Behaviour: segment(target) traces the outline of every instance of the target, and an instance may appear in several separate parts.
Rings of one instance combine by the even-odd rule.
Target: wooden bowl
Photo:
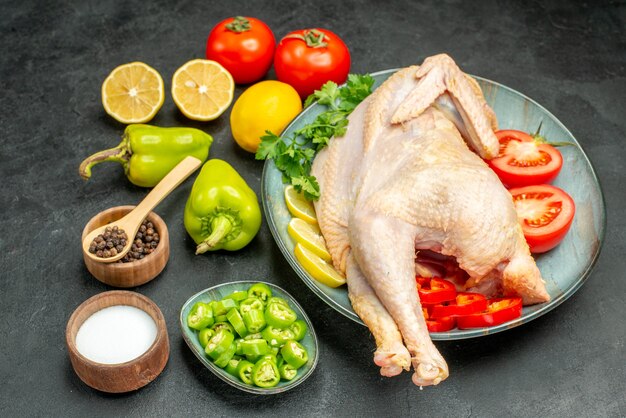
[[[140,260],[126,263],[102,263],[93,260],[83,252],[83,258],[89,272],[100,281],[111,286],[125,288],[134,287],[147,283],[161,273],[168,261],[170,252],[168,229],[163,219],[151,211],[147,218],[154,226],[160,237],[160,241],[154,252]],[[90,232],[96,228],[110,223],[123,217],[132,210],[135,206],[117,206],[96,214],[85,226],[81,238],[81,248],[84,237]]]
[[[75,372],[84,383],[93,388],[107,393],[120,393],[136,390],[146,385],[155,379],[163,370],[168,360],[169,354],[169,343],[167,330],[164,318],[158,306],[150,299],[140,294],[129,291],[116,290],[100,293],[83,302],[72,314],[67,324],[66,331],[66,342],[71,362]],[[99,310],[115,305],[125,305],[137,307],[150,315],[157,325],[157,334],[155,340],[148,350],[138,357],[127,362],[116,364],[104,364],[95,362],[80,354],[76,346],[76,336],[83,323],[92,315]]]

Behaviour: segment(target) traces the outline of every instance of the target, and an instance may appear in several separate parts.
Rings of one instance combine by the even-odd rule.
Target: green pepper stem
[[[196,255],[204,253],[214,247],[225,237],[229,234],[233,227],[231,220],[226,216],[221,215],[214,218],[211,223],[212,228],[211,235],[205,240],[199,244],[196,249]]]
[[[131,150],[130,150],[126,140],[124,140],[116,147],[101,151],[94,154],[85,159],[79,166],[79,175],[87,181],[91,176],[91,169],[93,166],[106,161],[111,161],[121,163],[124,167],[126,172],[128,163],[132,154]]]

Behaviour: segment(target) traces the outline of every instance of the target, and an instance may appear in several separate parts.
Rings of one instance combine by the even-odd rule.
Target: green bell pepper
[[[180,162],[187,156],[194,156],[202,161],[206,161],[213,138],[208,134],[198,129],[182,127],[166,128],[141,124],[131,124],[126,127],[121,143],[117,147],[101,151],[89,157],[82,162],[79,168],[79,174],[85,179],[89,179],[91,175],[91,170],[94,165],[107,161],[122,163],[126,175],[133,184],[143,187],[153,187]]]
[[[224,161],[217,159],[213,159],[205,163],[194,183],[184,211],[184,224],[187,231],[197,245],[196,254],[222,249],[230,251],[236,251],[246,246],[258,233],[261,223],[261,213],[256,195],[234,168]]]

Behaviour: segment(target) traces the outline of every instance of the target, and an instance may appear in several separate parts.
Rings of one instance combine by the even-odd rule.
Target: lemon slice
[[[172,97],[179,110],[189,119],[201,121],[208,121],[216,119],[226,110],[233,100],[234,88],[234,82],[232,76],[225,68],[215,61],[200,59],[195,59],[184,64],[174,74],[172,82]]]
[[[326,246],[325,241],[318,228],[315,226],[306,222],[299,218],[292,218],[288,226],[288,231],[291,237],[298,243],[299,243],[327,262],[331,262],[331,256],[328,251]]]
[[[313,204],[305,198],[302,194],[297,192],[293,186],[289,184],[285,189],[284,193],[286,204],[290,213],[294,216],[303,220],[308,223],[316,225],[317,224],[317,220]]]
[[[345,284],[345,278],[339,273],[328,263],[299,243],[295,247],[294,253],[296,258],[305,270],[316,280],[321,283],[334,288]]]
[[[162,77],[155,69],[142,62],[133,62],[116,67],[103,82],[101,90],[103,107],[107,113],[120,122],[128,124],[135,123],[144,123],[150,121],[156,114],[163,104],[164,100],[164,85]]]

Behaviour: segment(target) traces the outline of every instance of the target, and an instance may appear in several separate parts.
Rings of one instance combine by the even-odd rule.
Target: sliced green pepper
[[[263,388],[267,388],[275,386],[279,383],[280,379],[280,374],[278,368],[274,362],[270,360],[261,358],[255,365],[252,370],[252,380],[255,385]]]
[[[267,343],[264,339],[254,339],[252,340],[245,340],[241,342],[242,350],[243,355],[248,356],[262,356],[268,354],[269,350]]]
[[[266,326],[261,333],[262,337],[273,347],[280,347],[285,344],[287,340],[291,340],[295,338],[293,331],[289,329],[283,329],[277,328],[270,325]]]
[[[187,156],[193,156],[204,162],[207,158],[213,140],[211,136],[197,129],[181,127],[166,128],[141,124],[131,124],[126,127],[122,141],[117,147],[99,152],[89,157],[82,162],[79,168],[79,174],[85,179],[89,179],[91,175],[91,168],[95,165],[105,161],[119,162],[123,165],[126,176],[133,184],[143,187],[153,187],[158,183],[180,162]]]
[[[301,320],[296,320],[294,323],[289,326],[289,329],[293,332],[294,336],[293,339],[297,340],[298,341],[302,340],[305,336],[308,329],[308,327],[305,321]]]
[[[289,306],[288,302],[284,299],[280,297],[276,297],[274,296],[270,298],[267,303],[268,305],[272,303],[278,303],[287,306]]]
[[[229,323],[225,321],[219,321],[221,322],[217,322],[211,327],[216,333],[223,329],[235,334],[235,330],[230,323]]]
[[[274,353],[270,352],[267,353],[269,354],[266,354],[260,357],[259,359],[266,359],[271,361],[276,364],[277,362],[277,357]]]
[[[228,321],[227,316],[228,315],[225,314],[221,315],[215,316],[215,321],[218,322],[226,322]]]
[[[226,298],[230,298],[234,300],[239,303],[240,302],[244,300],[249,297],[248,296],[247,291],[242,291],[236,291],[227,296]]]
[[[253,309],[259,310],[263,310],[264,306],[262,301],[259,299],[255,297],[248,297],[240,303],[239,308],[240,312],[242,315],[249,311]]]
[[[223,368],[224,368],[233,357],[235,354],[236,348],[236,344],[232,341],[229,347],[228,347],[226,351],[221,354],[214,362],[218,367]]]
[[[286,362],[295,368],[298,369],[308,361],[308,354],[305,348],[301,344],[294,340],[288,340],[285,344],[281,349],[281,354],[285,361]]]
[[[254,367],[254,364],[246,360],[241,360],[237,367],[237,374],[241,380],[243,382],[247,384],[253,384],[252,377],[252,371]]]
[[[209,326],[213,325],[214,320],[213,317],[213,312],[209,304],[202,302],[196,302],[192,307],[187,317],[187,323],[189,327],[198,330],[200,330]]]
[[[234,376],[238,377],[237,369],[239,364],[242,360],[236,356],[234,356],[234,357],[230,359],[224,369],[228,373],[233,376]]]
[[[210,340],[205,348],[205,353],[215,360],[217,359],[228,350],[230,350],[231,345],[234,341],[234,336],[231,332],[224,329],[220,329]],[[236,344],[231,355],[231,358],[234,354],[236,349]]]
[[[297,317],[296,313],[289,307],[285,305],[278,303],[273,303],[269,304],[265,310],[264,315],[266,323],[277,328],[285,328],[289,326],[296,321]]]
[[[254,333],[260,332],[266,325],[266,323],[263,311],[255,309],[252,309],[242,314],[243,319],[246,327],[249,332]]]
[[[200,343],[203,349],[207,346],[210,339],[212,337],[215,335],[215,331],[213,329],[209,328],[204,328],[199,332],[198,337]]]
[[[296,377],[297,373],[297,369],[292,366],[288,363],[284,363],[277,367],[278,368],[281,379],[289,381],[294,379]]]
[[[276,363],[279,368],[280,368],[280,366],[284,364],[284,360],[282,356],[283,355],[277,354],[277,359]]]
[[[230,298],[225,298],[221,300],[216,302],[213,308],[214,312],[214,315],[218,316],[221,315],[226,315],[229,310],[238,307],[237,303],[234,299]]]
[[[233,327],[237,333],[242,337],[248,336],[248,331],[244,323],[242,316],[236,308],[234,308],[229,310],[226,316],[229,322]]]
[[[253,285],[248,289],[248,297],[255,297],[259,299],[264,303],[267,303],[272,296],[272,292],[269,286],[263,283],[257,283]]]
[[[244,340],[262,339],[262,334],[260,333],[254,333],[252,334],[248,334],[245,338],[244,336]]]
[[[212,159],[205,163],[195,181],[185,207],[184,214],[184,224],[187,231],[197,245],[196,254],[223,249],[229,251],[236,251],[246,246],[258,233],[261,223],[261,212],[256,194],[234,168],[224,161],[216,159]]]

